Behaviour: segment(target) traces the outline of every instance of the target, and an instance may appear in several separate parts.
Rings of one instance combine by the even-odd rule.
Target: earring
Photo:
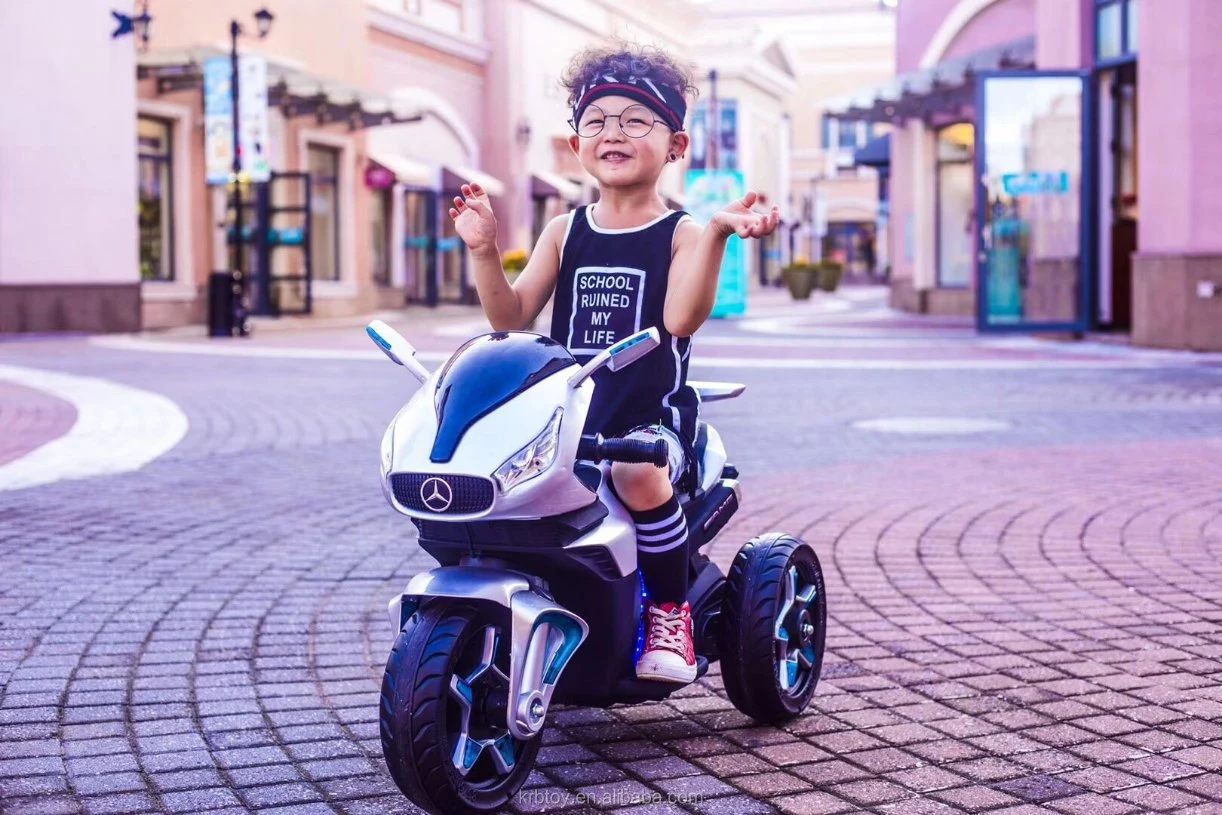
[[[672,152],[669,156],[669,162],[673,162],[677,161],[678,157],[676,154]]]

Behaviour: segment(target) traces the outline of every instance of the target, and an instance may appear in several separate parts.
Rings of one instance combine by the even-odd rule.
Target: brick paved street
[[[717,670],[663,704],[553,711],[536,771],[514,807],[521,812],[620,810],[635,815],[741,813],[1219,813],[1222,807],[1222,367],[1213,360],[1031,341],[993,344],[956,325],[928,325],[829,312],[823,328],[777,303],[775,325],[714,325],[695,353],[734,359],[692,375],[749,384],[743,399],[707,408],[743,474],[745,508],[710,550],[722,564],[753,534],[780,528],[810,541],[823,561],[831,616],[824,676],[808,713],[785,728],[755,727],[726,702]],[[98,377],[172,399],[190,420],[186,438],[141,470],[0,493],[0,811],[7,813],[279,812],[412,813],[384,770],[377,731],[378,684],[391,640],[385,601],[432,560],[414,546],[412,525],[385,505],[377,480],[378,439],[413,383],[387,362],[365,361],[360,325],[299,332],[265,330],[251,346],[354,350],[332,358],[152,353],[67,340],[0,345],[2,364]],[[61,435],[68,406],[0,381],[0,418],[13,403],[28,406],[25,426]],[[865,419],[992,419],[996,430],[959,434],[879,432],[854,426]],[[410,339],[438,352],[462,339],[431,328]],[[24,447],[4,433],[0,462]]]

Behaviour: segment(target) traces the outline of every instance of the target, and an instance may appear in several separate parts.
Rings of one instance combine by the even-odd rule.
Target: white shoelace
[[[686,620],[681,611],[677,609],[669,614],[659,607],[650,607],[651,622],[649,642],[652,647],[663,647],[685,655],[686,651]]]

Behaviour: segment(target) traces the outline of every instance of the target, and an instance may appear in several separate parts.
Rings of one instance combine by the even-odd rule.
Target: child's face
[[[681,157],[688,144],[687,133],[674,133],[652,110],[629,98],[620,96],[604,96],[586,108],[578,125],[578,133],[570,137],[570,146],[578,156],[583,166],[601,185],[609,187],[631,186],[656,183],[671,154]],[[653,128],[645,135],[633,136],[649,127]],[[601,122],[601,130],[594,135],[581,135],[597,130]]]

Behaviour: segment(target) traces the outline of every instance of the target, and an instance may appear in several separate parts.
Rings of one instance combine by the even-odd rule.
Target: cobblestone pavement
[[[744,474],[745,508],[710,550],[722,564],[754,533],[783,528],[807,539],[823,560],[831,614],[825,672],[809,713],[784,728],[755,727],[724,700],[718,670],[659,705],[553,711],[537,770],[514,805],[517,812],[740,813],[1218,813],[1222,804],[1222,369],[1152,363],[1138,367],[907,370],[739,368],[716,373],[749,384],[745,398],[707,409]],[[377,484],[377,443],[385,424],[413,386],[394,366],[356,360],[236,358],[121,351],[69,341],[0,346],[3,363],[98,376],[166,395],[186,412],[191,427],[184,441],[140,471],[0,494],[0,810],[6,813],[270,812],[411,813],[382,766],[376,721],[378,684],[391,639],[384,603],[431,560],[414,546],[411,525],[386,507]],[[997,419],[1004,429],[960,435],[870,432],[853,423],[886,416]],[[978,339],[945,337],[975,357],[991,358]],[[859,342],[886,345],[888,328],[873,325]],[[772,347],[749,345],[736,352],[771,359]],[[1063,358],[1064,350],[1048,348],[1034,359]]]

